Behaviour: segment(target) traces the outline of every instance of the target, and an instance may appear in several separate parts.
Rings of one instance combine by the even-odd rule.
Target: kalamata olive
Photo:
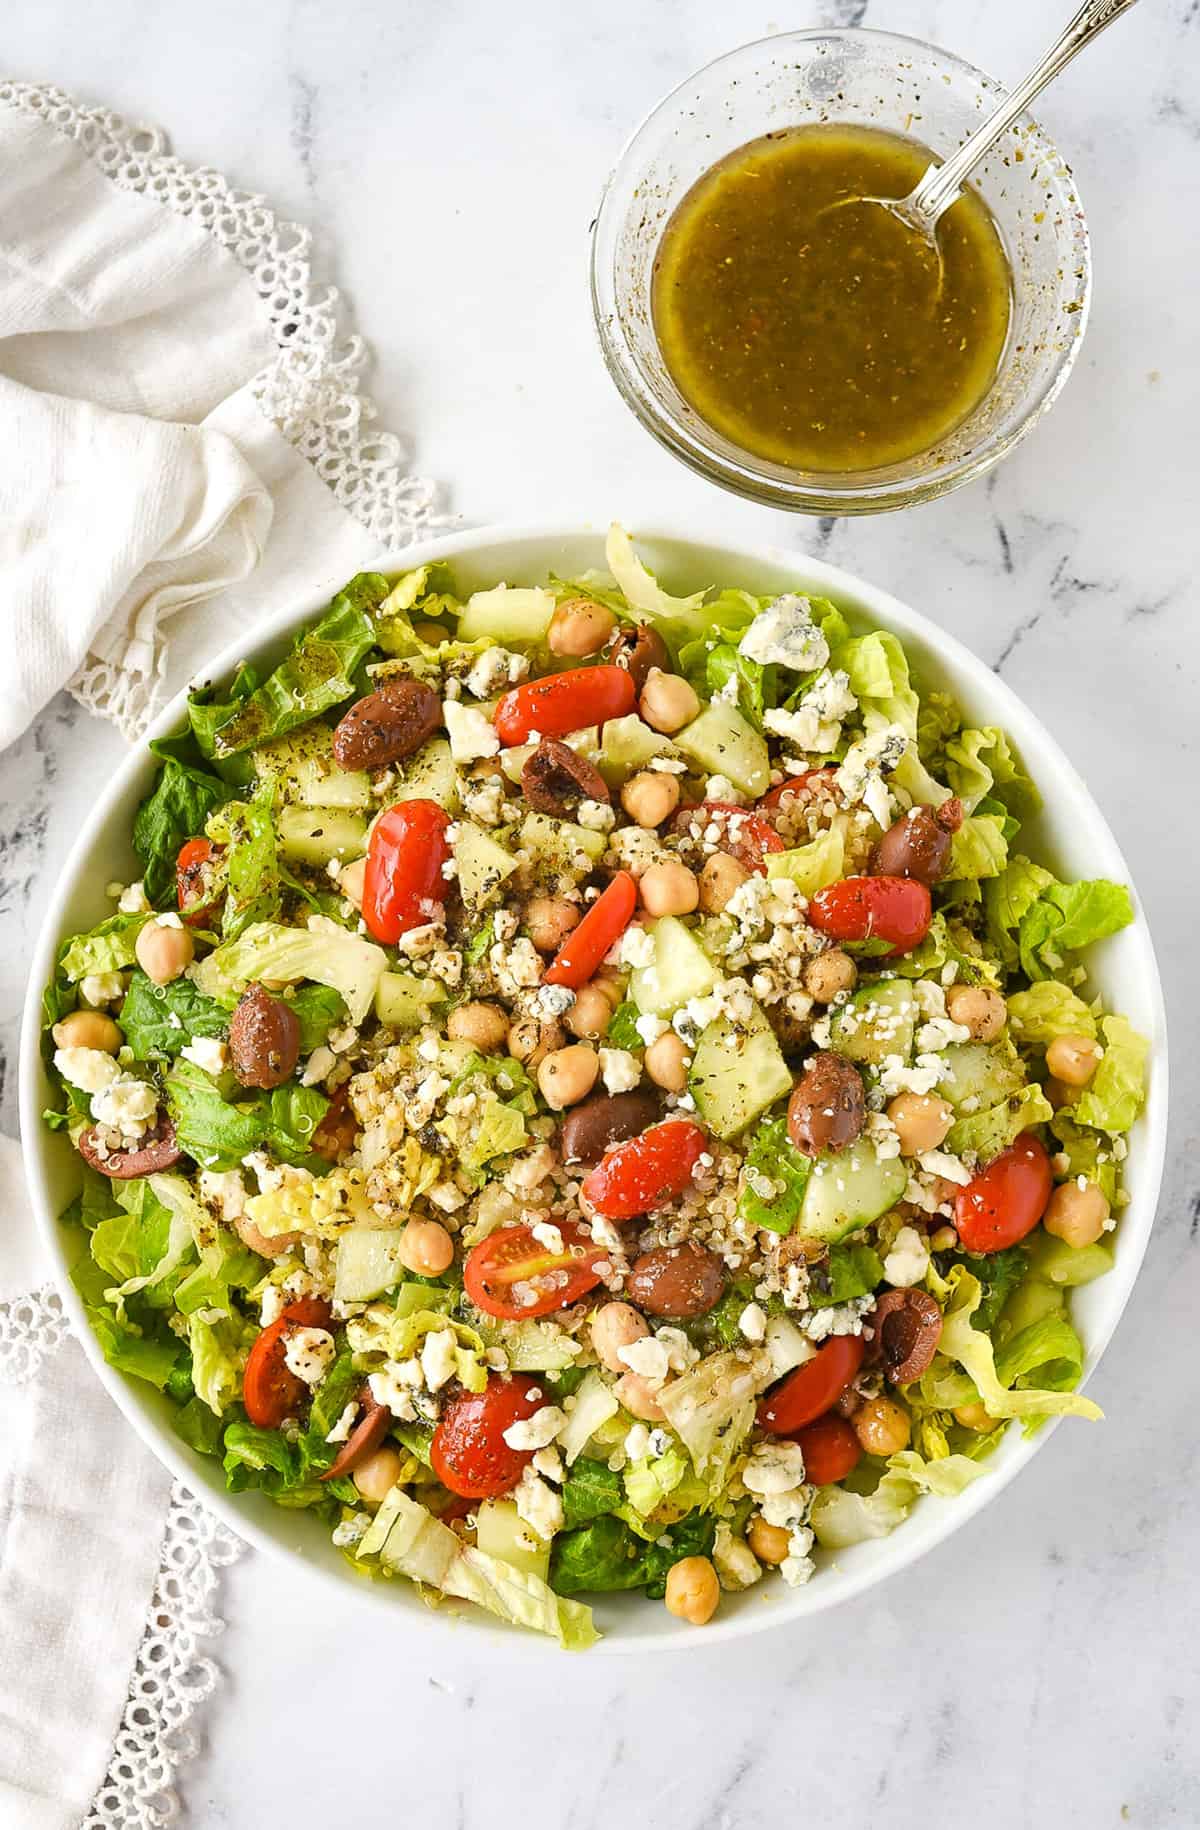
[[[788,1104],[788,1132],[795,1147],[804,1154],[814,1157],[827,1150],[837,1152],[850,1146],[861,1134],[865,1120],[865,1094],[861,1077],[854,1065],[835,1052],[824,1050],[812,1056],[794,1089]]]
[[[944,876],[949,861],[953,834],[962,825],[963,811],[960,800],[950,799],[936,810],[924,805],[916,806],[902,816],[884,833],[871,852],[868,868],[870,875],[914,878],[930,888]]]
[[[333,756],[343,770],[375,770],[408,757],[421,747],[442,723],[442,705],[436,693],[425,683],[406,677],[387,680],[375,691],[356,702],[339,722],[333,737]]]
[[[300,1025],[294,1012],[287,1004],[272,996],[257,982],[244,992],[233,1013],[230,1023],[229,1046],[234,1075],[242,1086],[269,1089],[282,1085],[293,1073],[300,1051]]]
[[[381,1445],[388,1432],[392,1419],[392,1412],[374,1399],[366,1384],[357,1396],[362,1412],[330,1468],[318,1477],[322,1483],[349,1474]]]
[[[651,669],[658,668],[667,671],[671,665],[669,653],[661,635],[648,624],[621,625],[606,651],[609,662],[629,671],[639,695]]]
[[[725,1289],[726,1273],[721,1261],[712,1252],[692,1241],[677,1246],[656,1248],[639,1257],[630,1269],[625,1293],[629,1301],[649,1314],[676,1319],[692,1319],[706,1314],[720,1301]]]
[[[332,1095],[329,1106],[313,1134],[311,1144],[314,1153],[335,1164],[339,1162],[354,1148],[358,1132],[357,1118],[349,1104],[348,1085],[343,1083]]]
[[[568,816],[584,799],[606,803],[610,802],[610,791],[596,768],[567,745],[556,739],[544,738],[526,761],[522,769],[521,786],[526,799],[535,811],[560,817]]]
[[[574,1107],[563,1121],[561,1139],[564,1161],[591,1165],[597,1162],[609,1146],[639,1135],[659,1119],[660,1105],[657,1095],[648,1090],[636,1089],[613,1095],[597,1095]]]
[[[894,1384],[908,1384],[922,1376],[932,1362],[942,1332],[942,1316],[934,1297],[920,1288],[889,1289],[881,1295],[869,1320],[875,1335],[869,1358],[882,1364],[886,1377]]]
[[[177,1143],[174,1126],[166,1114],[161,1113],[152,1132],[147,1132],[136,1146],[103,1153],[98,1140],[99,1127],[93,1126],[80,1135],[77,1146],[79,1152],[90,1166],[109,1178],[116,1180],[130,1180],[169,1169],[180,1160],[182,1153]]]

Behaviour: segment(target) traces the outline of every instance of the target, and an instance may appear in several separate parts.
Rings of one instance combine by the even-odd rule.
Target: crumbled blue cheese
[[[930,1256],[924,1237],[912,1226],[903,1226],[898,1231],[883,1264],[884,1276],[888,1283],[898,1288],[908,1288],[921,1283],[929,1268]]]
[[[746,798],[727,777],[717,774],[707,778],[705,793],[705,800],[728,803],[741,806]]]
[[[802,1449],[798,1443],[782,1440],[762,1443],[754,1450],[742,1471],[742,1481],[747,1490],[757,1496],[777,1495],[800,1487],[805,1479],[805,1467]]]
[[[756,1344],[764,1341],[766,1334],[766,1316],[759,1304],[752,1302],[745,1307],[740,1314],[738,1324],[739,1330],[745,1339]]]
[[[842,669],[835,672],[825,669],[792,710],[770,709],[764,715],[765,728],[794,745],[799,751],[824,755],[834,752],[841,738],[842,720],[856,710],[858,702],[848,686],[848,677]]]
[[[288,1301],[287,1295],[279,1284],[269,1283],[264,1288],[261,1301],[260,1320],[262,1328],[270,1327],[280,1317]]]
[[[799,1324],[811,1340],[819,1342],[834,1336],[861,1335],[864,1329],[864,1318],[874,1306],[874,1295],[850,1299],[845,1304],[829,1305],[813,1311],[802,1319]]]
[[[585,829],[602,833],[609,833],[615,825],[615,814],[611,805],[605,802],[589,799],[585,799],[580,802],[575,814],[576,823]]]
[[[525,1469],[513,1495],[519,1517],[544,1541],[550,1541],[564,1524],[564,1511],[561,1495],[529,1465]]]
[[[124,979],[119,971],[84,975],[79,988],[83,1001],[95,1009],[115,1002],[122,998],[125,988]]]
[[[398,952],[414,958],[421,957],[436,950],[444,939],[444,922],[440,919],[417,925],[407,930],[395,943]],[[333,1046],[332,1033],[329,1040]]]
[[[86,1093],[95,1094],[112,1084],[119,1076],[121,1071],[114,1057],[101,1050],[85,1047],[72,1046],[56,1049],[53,1057],[55,1069],[69,1084]]]
[[[453,760],[460,764],[496,755],[500,748],[500,741],[492,722],[484,712],[475,706],[466,706],[448,699],[443,702],[443,716]]]
[[[533,1224],[530,1229],[533,1238],[551,1254],[561,1255],[565,1249],[563,1234],[560,1228],[552,1222],[544,1220]]]
[[[537,986],[543,974],[543,962],[529,937],[522,936],[509,943],[497,942],[489,949],[488,961],[502,995],[514,998],[520,990]]]
[[[716,1531],[713,1550],[713,1561],[722,1589],[733,1592],[739,1592],[749,1588],[762,1577],[762,1568],[745,1540],[734,1536],[726,1523],[719,1523]]]
[[[347,1441],[356,1419],[359,1407],[357,1400],[352,1400],[347,1403],[334,1426],[326,1435],[325,1440],[327,1444],[339,1444]]]
[[[851,747],[836,773],[837,784],[847,802],[862,802],[881,827],[889,826],[892,816],[892,799],[884,778],[898,766],[908,749],[908,738],[900,725],[889,724],[867,735]]]
[[[810,1553],[814,1543],[814,1533],[808,1526],[798,1525],[791,1530],[789,1541],[789,1551],[779,1568],[784,1581],[791,1587],[801,1586],[811,1578],[815,1567]]]
[[[645,1013],[634,1019],[634,1026],[644,1047],[648,1048],[665,1033],[670,1026],[663,1018],[652,1013]]]
[[[359,1543],[366,1534],[371,1522],[370,1515],[364,1512],[354,1512],[343,1519],[334,1527],[330,1540],[337,1549],[351,1549]]]
[[[681,1328],[667,1326],[659,1329],[655,1337],[660,1345],[666,1348],[670,1373],[679,1375],[689,1370],[701,1357],[699,1351]]]
[[[455,1376],[457,1369],[457,1339],[450,1328],[435,1329],[424,1337],[420,1352],[420,1362],[425,1386],[431,1392],[437,1392]]]
[[[526,657],[501,647],[490,647],[478,656],[465,676],[466,689],[477,699],[486,699],[523,679],[529,671],[529,662]]]
[[[140,1137],[154,1121],[158,1108],[158,1094],[153,1086],[131,1075],[121,1074],[118,1078],[91,1096],[91,1113],[99,1124],[120,1133],[123,1139],[132,1140]]]
[[[782,594],[756,616],[740,641],[738,653],[762,665],[777,664],[799,673],[808,673],[825,666],[829,658],[828,641],[813,620],[810,601],[805,595]]]
[[[916,1034],[916,1043],[919,1050],[926,1053],[936,1052],[951,1044],[969,1040],[971,1032],[967,1026],[955,1022],[947,1015],[933,1017],[921,1025]]]
[[[620,941],[619,964],[636,969],[649,967],[654,963],[656,952],[653,936],[646,928],[638,924],[631,924],[624,932]]]
[[[215,1077],[223,1072],[228,1062],[228,1049],[225,1043],[215,1038],[199,1037],[186,1044],[180,1052],[182,1057],[196,1065],[203,1071]]]
[[[617,1356],[624,1365],[654,1388],[664,1384],[671,1370],[669,1348],[657,1336],[650,1334],[617,1349]]]
[[[519,1419],[503,1431],[503,1439],[510,1448],[519,1451],[535,1451],[548,1447],[563,1429],[566,1421],[565,1413],[558,1405],[542,1405],[529,1418]]]
[[[650,1430],[644,1422],[635,1422],[626,1435],[623,1444],[624,1451],[629,1461],[640,1461],[648,1456],[650,1444]]]
[[[383,1368],[370,1374],[367,1382],[373,1399],[402,1421],[414,1421],[418,1418],[413,1394],[422,1382],[420,1367],[414,1362],[389,1362]],[[412,1370],[415,1366],[418,1383],[413,1383]]]
[[[317,1327],[290,1328],[285,1340],[284,1357],[288,1370],[307,1385],[315,1385],[321,1380],[333,1360],[336,1350],[334,1339],[330,1331]]]
[[[322,1083],[335,1065],[335,1055],[326,1045],[320,1045],[309,1057],[300,1076],[300,1084],[309,1087]]]
[[[606,1091],[612,1096],[635,1088],[641,1080],[641,1067],[636,1057],[628,1050],[600,1046],[599,1053],[601,1074]]]
[[[532,1011],[543,1020],[554,1020],[563,1016],[570,1010],[576,999],[576,993],[568,987],[555,984],[542,984],[535,993],[531,1002]]]
[[[972,1173],[960,1158],[952,1153],[940,1150],[930,1150],[920,1155],[918,1159],[922,1170],[928,1175],[942,1178],[960,1186],[966,1186],[972,1179]]]
[[[936,1054],[921,1053],[910,1067],[899,1054],[886,1056],[881,1065],[879,1075],[879,1088],[888,1099],[906,1091],[925,1095],[932,1091],[947,1070],[946,1062]]]
[[[149,912],[151,905],[145,893],[144,885],[140,880],[120,890],[118,898],[118,910],[123,913],[138,913]]]

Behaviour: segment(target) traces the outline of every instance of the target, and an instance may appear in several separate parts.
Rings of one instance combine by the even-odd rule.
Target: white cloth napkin
[[[0,750],[65,686],[134,738],[162,699],[265,609],[344,577],[411,536],[429,516],[429,488],[399,473],[395,440],[359,431],[371,411],[356,395],[361,346],[346,345],[333,317],[334,294],[310,289],[306,237],[209,171],[190,171],[166,153],[160,136],[46,90],[0,82],[0,641]],[[189,1699],[145,1654],[174,1630],[186,1665],[219,1557],[199,1508],[181,1520],[179,1492],[127,1427],[68,1338],[29,1217],[16,1145],[0,1139],[0,1376],[0,1590],[0,1822],[42,1830],[161,1823]],[[129,1702],[131,1686],[149,1699],[150,1726]]]

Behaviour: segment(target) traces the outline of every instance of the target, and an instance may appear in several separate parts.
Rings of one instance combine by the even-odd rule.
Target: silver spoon
[[[1086,0],[1076,15],[1030,74],[945,163],[932,164],[908,195],[899,199],[871,197],[842,199],[834,208],[853,203],[878,205],[921,236],[931,247],[941,265],[935,228],[941,216],[958,198],[964,181],[1039,93],[1112,22],[1134,5],[1136,0]]]

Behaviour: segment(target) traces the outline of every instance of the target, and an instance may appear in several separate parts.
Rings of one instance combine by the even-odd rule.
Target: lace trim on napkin
[[[156,1830],[179,1819],[180,1805],[172,1784],[178,1767],[198,1752],[198,1739],[187,1726],[198,1705],[213,1694],[220,1674],[214,1662],[198,1650],[198,1641],[222,1632],[225,1622],[211,1610],[220,1569],[236,1560],[245,1548],[232,1532],[216,1521],[179,1481],[174,1482],[163,1538],[161,1560],[141,1644],[109,1767],[80,1830]]]
[[[279,219],[261,196],[234,189],[220,173],[208,167],[191,167],[170,154],[165,134],[156,127],[133,125],[112,111],[82,106],[57,87],[0,80],[0,101],[31,113],[73,140],[119,188],[150,196],[181,216],[193,219],[239,262],[268,306],[279,354],[251,385],[259,408],[316,471],[341,505],[387,548],[402,547],[435,524],[433,482],[403,472],[403,448],[397,436],[373,428],[378,411],[359,385],[370,355],[363,339],[340,330],[338,289],[313,283],[310,231]],[[69,688],[86,708],[113,719],[131,742],[154,712],[157,672],[136,679],[93,656]]]
[[[59,1348],[69,1331],[69,1321],[63,1309],[60,1296],[53,1285],[47,1284],[32,1292],[0,1303],[0,1383],[19,1384],[32,1380],[39,1372],[45,1360]]]

